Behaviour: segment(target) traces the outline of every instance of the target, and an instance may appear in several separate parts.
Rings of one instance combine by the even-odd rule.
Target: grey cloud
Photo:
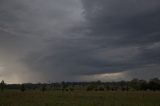
[[[11,1],[5,0],[1,0],[0,7],[0,50],[4,52],[0,53],[3,58],[0,62],[6,65],[11,69],[15,65],[18,67],[12,72],[22,72],[18,75],[20,80],[25,76],[21,73],[28,73],[25,79],[27,81],[43,81],[50,80],[54,81],[71,80],[83,80],[83,76],[100,74],[128,72],[127,78],[136,76],[140,78],[145,69],[149,74],[154,69],[153,73],[158,72],[158,66],[160,63],[159,59],[160,35],[159,29],[160,25],[159,18],[160,4],[159,0],[149,1],[151,0],[120,0],[122,1],[114,0],[44,0],[17,0]],[[8,76],[10,72],[6,70],[5,75]],[[149,66],[154,64],[155,68]],[[134,74],[138,72],[138,76]],[[145,78],[149,78],[147,74]],[[19,70],[24,69],[24,72]],[[13,61],[14,65],[11,65]],[[153,77],[156,74],[152,74]]]
[[[42,66],[41,63],[41,58],[49,57],[53,51],[58,52],[56,45],[59,46],[64,46],[63,43],[65,39],[63,39],[69,37],[69,34],[66,34],[67,30],[78,25],[78,23],[84,19],[80,16],[81,12],[81,4],[76,0],[70,0],[66,2],[65,0],[53,0],[55,1],[49,0],[46,1],[42,0],[19,0],[9,1],[1,1],[0,12],[0,41],[1,57],[3,57],[1,60],[3,67],[9,67],[5,70],[6,75],[3,76],[7,76],[6,74],[11,72],[11,70],[6,70],[11,68],[15,65],[20,67],[14,68],[13,72],[19,72],[15,70],[22,70],[20,71],[26,70],[29,74],[25,81],[32,81],[37,80],[41,81],[48,77],[48,75],[52,75],[56,72],[53,68],[51,62],[53,61],[48,60],[48,67]],[[40,77],[41,72],[39,71],[43,71],[46,70],[46,75]],[[25,76],[17,74],[20,79]],[[30,76],[34,76],[38,79],[31,78],[29,79]],[[14,65],[9,64],[11,63],[9,62],[14,63]],[[15,58],[9,58],[13,56]],[[28,66],[28,60],[30,64]],[[39,70],[43,68],[45,70]],[[49,74],[49,72],[53,72],[51,73]],[[47,78],[50,79],[51,77]],[[37,73],[37,75],[34,74]],[[35,76],[40,76],[38,77]]]
[[[147,47],[152,45],[157,42],[159,42],[159,32],[158,28],[159,22],[157,19],[159,18],[158,11],[159,2],[152,2],[152,5],[148,7],[150,3],[148,0],[147,2],[141,1],[137,2],[127,1],[120,2],[112,1],[103,1],[105,0],[99,1],[96,0],[92,1],[83,1],[84,10],[84,14],[86,21],[85,25],[75,28],[71,32],[65,33],[70,35],[71,33],[75,35],[81,36],[80,38],[72,39],[66,39],[61,41],[60,47],[52,45],[51,48],[55,48],[49,56],[45,56],[35,64],[32,65],[37,67],[38,70],[41,65],[42,70],[48,69],[47,73],[56,73],[55,76],[51,75],[51,77],[56,77],[59,72],[59,74],[67,77],[66,80],[72,76],[79,76],[100,74],[118,72],[130,70],[134,70],[139,68],[141,69],[147,65],[154,64],[159,64],[159,52],[158,48],[154,49],[147,49]],[[46,54],[43,51],[42,54]],[[33,57],[30,57],[32,61]]]
[[[117,67],[116,71],[122,71],[135,69],[144,67],[148,64],[159,64],[159,48],[151,49],[147,49],[147,48],[155,43],[158,43],[160,40],[159,33],[159,29],[160,23],[158,19],[160,18],[159,14],[158,14],[160,10],[159,8],[160,2],[156,0],[157,1],[150,1],[142,0],[138,1],[124,0],[120,1],[112,0],[114,1],[108,0],[104,0],[100,1],[94,0],[89,0],[87,1],[83,0],[85,10],[86,10],[84,13],[86,18],[88,21],[88,30],[90,31],[87,35],[91,42],[98,45],[100,51],[95,51],[99,54],[101,54],[101,56],[97,55],[98,57],[96,58],[100,58],[103,59],[107,67],[107,64],[111,64],[110,67]],[[112,55],[108,54],[110,53],[114,55]],[[105,70],[107,71],[105,72],[111,72],[109,71]],[[134,54],[134,56],[131,55]],[[110,71],[113,72],[115,71]]]

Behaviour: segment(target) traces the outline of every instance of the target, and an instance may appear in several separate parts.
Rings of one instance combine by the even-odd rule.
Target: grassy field
[[[3,92],[0,92],[0,106],[160,106],[160,92],[150,92],[152,91],[142,92],[133,91],[125,92],[117,91],[113,92],[101,91],[98,92],[94,91],[86,92],[88,91],[76,91],[72,92],[60,91],[49,91],[45,92],[37,91],[28,91],[24,92],[16,91],[7,91]]]

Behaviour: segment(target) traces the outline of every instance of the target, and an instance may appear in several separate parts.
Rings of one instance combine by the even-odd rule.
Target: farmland
[[[4,92],[0,92],[0,106],[160,106],[160,92],[158,91],[49,91],[41,92],[43,91],[33,90],[35,91],[30,90],[23,92],[22,92],[18,90],[5,90]]]

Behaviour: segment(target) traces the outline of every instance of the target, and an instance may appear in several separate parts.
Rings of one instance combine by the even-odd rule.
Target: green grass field
[[[116,92],[98,91],[99,92],[93,91],[88,92],[86,91],[76,91],[72,92],[60,91],[48,91],[44,92],[38,91],[28,91],[24,92],[16,91],[7,91],[3,92],[0,92],[0,106],[160,106],[160,92],[153,92],[149,91],[145,92],[131,91],[127,92],[115,91]]]

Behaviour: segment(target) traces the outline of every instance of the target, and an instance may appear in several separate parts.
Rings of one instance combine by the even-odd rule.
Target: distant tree
[[[105,90],[104,87],[102,87],[102,86],[97,89],[100,91],[104,91]]]
[[[92,86],[88,86],[86,90],[88,91],[92,91],[93,89],[93,87]]]
[[[42,92],[45,92],[46,90],[46,85],[43,85],[42,88]]]
[[[154,78],[150,80],[149,83],[149,87],[150,89],[155,91],[156,90],[160,90],[160,80],[158,78]]]
[[[23,85],[22,83],[21,86],[20,90],[23,92],[26,90],[25,87],[24,83]]]
[[[105,88],[107,91],[111,90],[111,87],[107,84],[105,84]]]
[[[133,79],[132,81],[131,79],[130,86],[135,90],[140,90],[140,83],[139,79]]]
[[[148,88],[148,83],[144,80],[140,80],[140,90],[142,90],[146,91]]]
[[[63,81],[61,83],[61,87],[62,91],[66,91],[65,90],[67,87],[66,83]]]
[[[1,91],[4,91],[5,85],[5,84],[4,80],[2,80],[0,85]]]
[[[74,87],[70,87],[69,89],[70,91],[74,91]]]
[[[98,85],[100,85],[102,83],[101,80],[97,80],[95,83]]]
[[[92,83],[88,85],[86,90],[89,91],[95,90],[96,92],[98,89],[96,83]]]

